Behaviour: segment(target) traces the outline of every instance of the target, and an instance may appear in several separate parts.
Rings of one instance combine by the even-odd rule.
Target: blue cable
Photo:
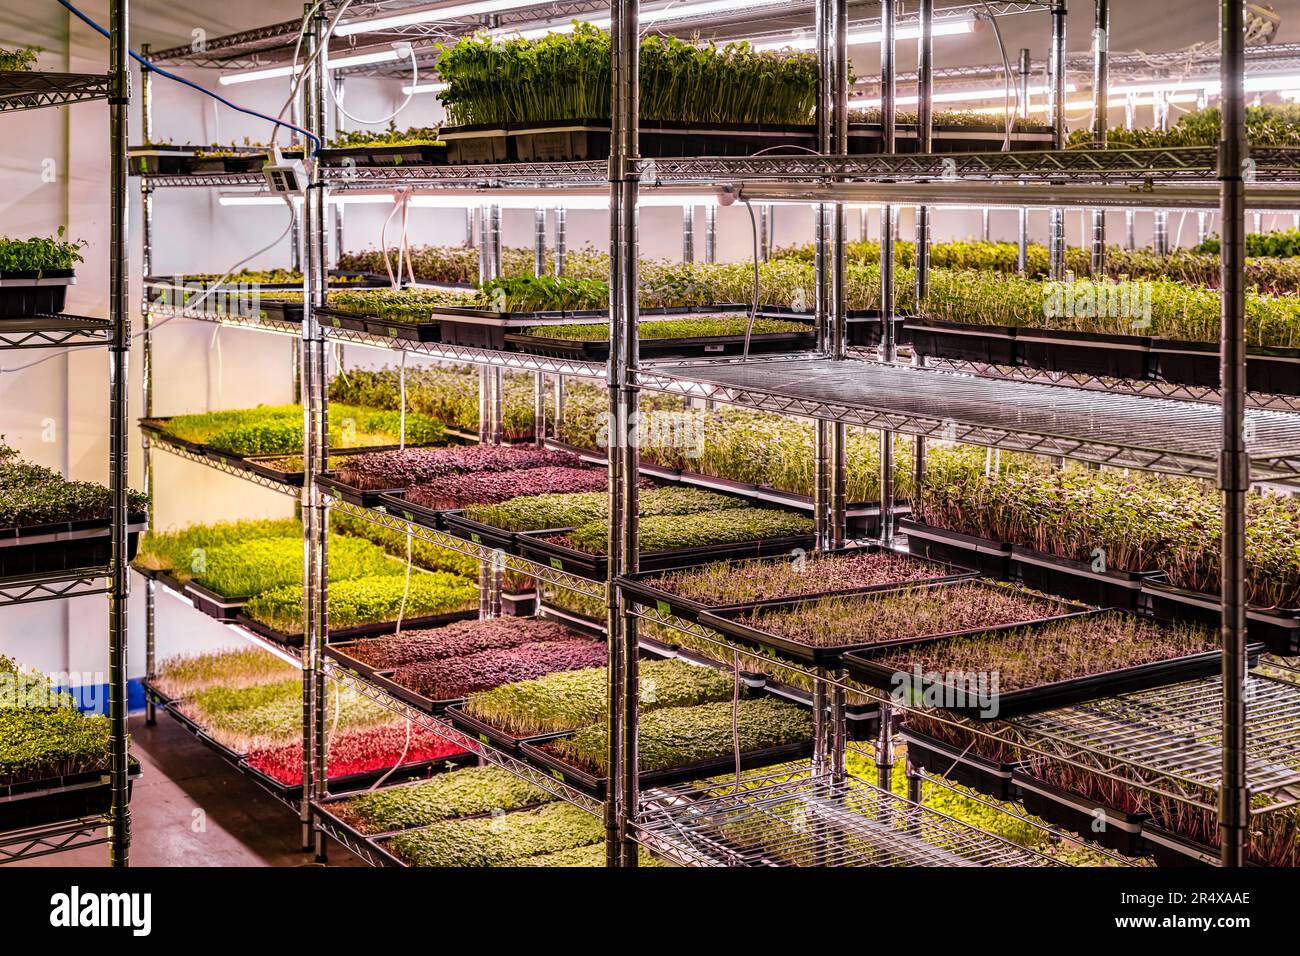
[[[226,106],[238,112],[268,121],[278,127],[282,126],[300,133],[311,141],[316,150],[324,145],[318,136],[298,126],[237,105],[221,96],[190,81],[150,63],[134,51],[127,49],[129,56],[149,69],[168,79],[189,87],[214,99]],[[109,32],[80,11],[67,0],[56,0],[60,4],[86,24],[106,38],[110,38]]]

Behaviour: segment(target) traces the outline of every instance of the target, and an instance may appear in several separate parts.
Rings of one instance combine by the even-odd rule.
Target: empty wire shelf
[[[953,441],[1070,458],[1099,464],[1213,478],[1221,442],[1221,412],[1210,405],[1025,382],[1002,381],[932,369],[894,366],[859,360],[779,356],[763,361],[723,361],[643,367],[635,377],[641,387],[744,406]],[[1300,474],[1300,416],[1275,411],[1249,410],[1246,417],[1247,444],[1255,479],[1282,478]]]
[[[851,775],[839,781],[808,773],[806,768],[792,777],[760,773],[743,778],[738,789],[733,783],[689,784],[646,793],[636,838],[650,848],[693,866],[1055,866],[1055,860],[884,791]]]

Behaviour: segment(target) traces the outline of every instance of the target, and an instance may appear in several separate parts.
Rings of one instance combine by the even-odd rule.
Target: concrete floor
[[[131,719],[132,753],[142,764],[143,776],[135,781],[131,803],[132,823],[131,865],[144,867],[199,866],[242,867],[312,865],[313,857],[300,851],[300,824],[294,813],[191,736],[172,719],[160,711],[156,726],[146,726],[143,715]],[[107,848],[97,845],[13,865],[50,866],[106,866]],[[366,865],[335,843],[330,848],[330,866],[362,866]]]

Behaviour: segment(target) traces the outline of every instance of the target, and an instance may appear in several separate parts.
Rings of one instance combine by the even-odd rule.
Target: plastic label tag
[[[668,615],[672,614],[670,605],[667,602],[659,600],[656,605],[658,612],[663,615]]]

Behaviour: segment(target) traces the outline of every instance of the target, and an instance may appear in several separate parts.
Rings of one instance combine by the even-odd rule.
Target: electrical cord
[[[742,363],[748,361],[752,330],[755,323],[760,305],[760,265],[759,232],[757,220],[752,204],[748,198],[743,198],[744,205],[748,211],[751,222],[753,241],[753,285],[752,302],[747,323],[742,356]]]
[[[1004,138],[1003,151],[1010,151],[1014,120],[1013,116],[1019,114],[1021,106],[1019,87],[1011,83],[1011,70],[1010,63],[997,19],[986,0],[981,0],[987,18],[991,24],[1004,67]],[[1011,109],[1011,90],[1015,88],[1016,110],[1014,114]]]
[[[328,24],[320,44],[300,71],[297,63],[302,41],[311,19],[323,5],[323,0],[317,0],[313,7],[305,13],[297,35],[291,67],[292,82],[289,96],[277,115],[277,129],[280,124],[292,129],[291,125],[280,122],[285,113],[296,100],[303,81],[319,57],[326,56],[329,42],[339,22],[354,0],[346,0]]]
[[[399,418],[399,450],[405,450],[406,428],[406,406],[407,402],[406,387],[406,364],[407,350],[402,348],[399,367],[399,383],[400,395]]]
[[[273,137],[278,135],[278,131],[281,125],[280,121],[283,117],[285,112],[295,100],[300,84],[300,74],[297,67],[302,42],[311,18],[320,8],[322,4],[321,0],[317,0],[310,8],[305,11],[296,37],[293,54],[291,61],[291,88],[289,97],[282,106],[276,117],[276,125],[273,131]]]
[[[145,67],[163,77],[191,88],[209,97],[238,112],[274,123],[277,127],[282,125],[302,134],[318,149],[323,145],[320,137],[301,127],[278,120],[267,115],[238,105],[207,89],[151,63],[129,48],[127,54]],[[111,39],[109,32],[74,6],[67,0],[55,0],[62,6],[68,10],[79,19],[104,37]]]
[[[403,750],[395,764],[386,772],[369,788],[368,792],[373,792],[383,785],[396,771],[402,767],[406,759],[410,747],[412,732],[412,723],[410,719],[406,719],[406,737]]]
[[[384,117],[372,120],[356,116],[346,110],[344,106],[344,97],[335,91],[332,84],[328,84],[331,96],[339,112],[354,122],[366,126],[372,126],[381,125],[392,120],[412,102],[418,80],[418,63],[414,47],[408,44],[407,49],[411,60],[412,74],[406,98],[393,112]]]
[[[395,276],[388,252],[386,240],[387,230],[397,212],[405,206],[406,202],[405,193],[399,193],[395,198],[394,206],[385,220],[381,228],[381,237],[380,248],[383,253],[386,270],[392,289],[396,290],[400,287],[401,267],[401,250],[398,248],[398,269]]]
[[[739,727],[739,706],[741,685],[742,681],[740,667],[740,654],[738,650],[733,650],[733,684],[732,707],[732,722],[733,752],[735,764],[735,789],[739,792],[742,786],[741,747]]]
[[[406,606],[408,601],[413,561],[413,535],[409,534],[406,536],[407,546],[407,559],[405,573],[404,589],[397,617],[395,634],[400,637]]]

